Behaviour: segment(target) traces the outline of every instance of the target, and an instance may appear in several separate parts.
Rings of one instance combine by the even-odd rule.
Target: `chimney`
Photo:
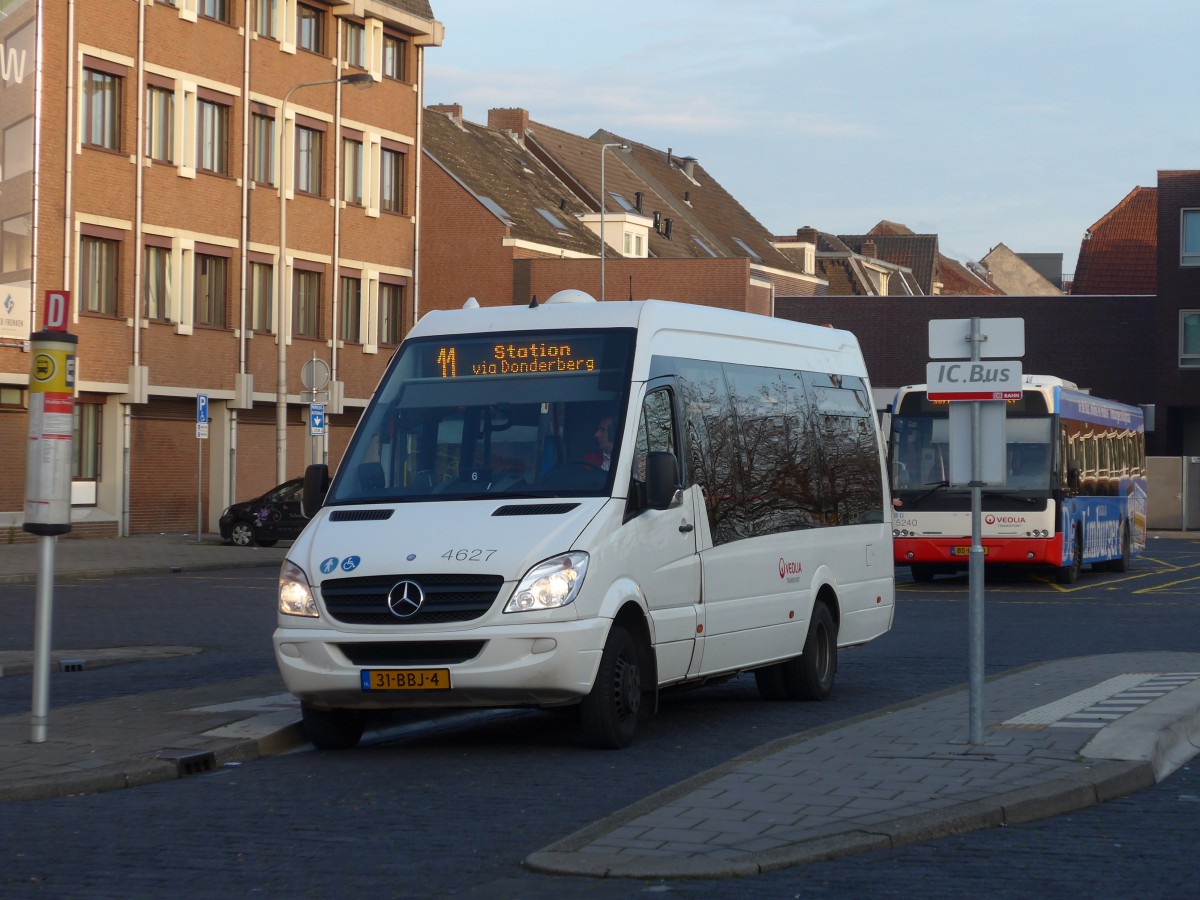
[[[644,191],[635,191],[635,209],[640,215],[643,211]]]
[[[861,255],[868,258],[877,259],[878,255],[876,243],[872,240],[867,240],[861,245],[860,252]]]
[[[444,114],[448,116],[457,123],[461,125],[463,114],[462,104],[456,103],[450,104],[437,104],[429,106],[430,111]]]
[[[503,109],[495,108],[489,110],[487,126],[492,129],[506,132],[513,136],[518,143],[524,144],[525,135],[529,125],[529,114],[527,110],[520,108],[511,108]]]
[[[672,219],[668,217],[663,220],[663,236],[670,241],[672,230]]]
[[[683,157],[681,160],[683,172],[689,179],[694,180],[695,167],[697,160],[693,157]]]
[[[815,244],[817,240],[817,230],[813,227],[807,226],[796,229],[796,241],[803,243],[811,243]]]

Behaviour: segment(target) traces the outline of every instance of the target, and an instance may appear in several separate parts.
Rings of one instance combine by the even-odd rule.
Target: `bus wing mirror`
[[[648,453],[646,463],[646,507],[656,509],[666,509],[682,503],[678,461],[674,453],[663,451]]]
[[[304,476],[302,496],[302,512],[305,518],[312,518],[322,506],[330,483],[328,466],[323,464],[315,464],[307,467]]]

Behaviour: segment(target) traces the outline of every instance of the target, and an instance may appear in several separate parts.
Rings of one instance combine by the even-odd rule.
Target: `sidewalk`
[[[528,868],[547,873],[636,878],[721,877],[753,873],[979,829],[1058,815],[1148,787],[1191,759],[1200,748],[1200,653],[1130,653],[1052,661],[1001,674],[986,683],[985,743],[968,745],[969,698],[966,685],[879,712],[782,739],[667,789],[528,856]],[[0,803],[106,790],[192,775],[305,746],[296,702],[272,674],[186,690],[165,691],[52,710],[45,743],[30,743],[29,714],[0,717]],[[237,565],[278,565],[286,550],[237,548],[178,536],[101,541],[58,541],[56,577],[190,570]],[[101,665],[196,652],[186,646],[80,651],[59,664]],[[37,545],[0,545],[0,579],[31,581],[37,570]],[[31,652],[0,652],[0,677],[27,674]]]

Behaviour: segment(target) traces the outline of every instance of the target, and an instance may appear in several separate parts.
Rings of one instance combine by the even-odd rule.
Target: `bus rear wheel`
[[[837,628],[827,605],[823,602],[817,602],[813,608],[809,629],[801,656],[787,660],[781,664],[784,685],[789,697],[796,700],[819,701],[827,700],[831,695],[837,670]]]

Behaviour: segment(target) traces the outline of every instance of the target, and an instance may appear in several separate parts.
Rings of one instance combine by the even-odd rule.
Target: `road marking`
[[[1002,722],[1000,726],[1019,727],[1056,727],[1097,730],[1129,713],[1175,690],[1200,678],[1200,672],[1181,673],[1128,673],[1108,679],[1094,686],[1034,709]]]

